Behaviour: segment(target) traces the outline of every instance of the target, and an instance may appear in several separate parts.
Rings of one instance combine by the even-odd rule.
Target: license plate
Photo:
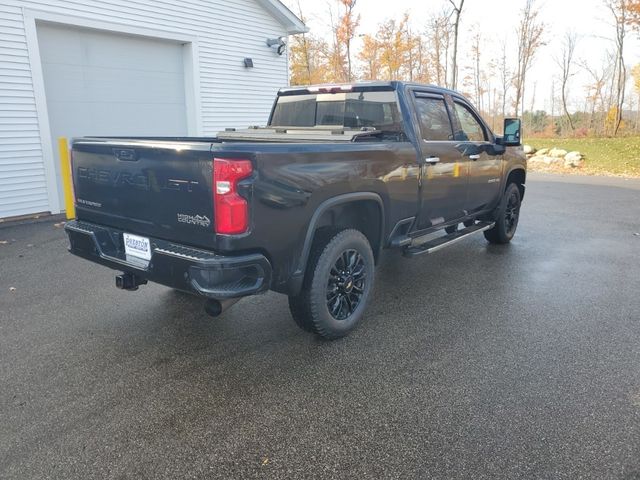
[[[151,253],[150,240],[147,238],[134,235],[126,233],[123,233],[123,237],[125,250],[126,255],[129,255],[148,260],[152,259],[151,258]]]

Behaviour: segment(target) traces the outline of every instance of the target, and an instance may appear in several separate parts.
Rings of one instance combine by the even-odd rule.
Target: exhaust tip
[[[217,317],[221,314],[223,310],[221,302],[218,300],[212,299],[208,299],[205,303],[204,307],[207,314],[213,317]]]
[[[221,315],[225,311],[240,300],[242,298],[231,298],[229,299],[220,300],[214,299],[208,299],[205,303],[204,307],[207,314],[213,317],[217,317]]]

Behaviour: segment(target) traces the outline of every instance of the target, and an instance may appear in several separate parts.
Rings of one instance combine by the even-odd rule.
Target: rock
[[[567,168],[574,168],[583,166],[584,159],[583,155],[577,151],[573,151],[566,154],[564,158],[564,166]]]
[[[548,153],[551,157],[559,158],[563,158],[569,153],[565,150],[556,148],[552,148]]]
[[[579,152],[577,151],[573,151],[568,153],[564,156],[565,161],[572,161],[576,160],[578,161],[583,159],[583,155]]]
[[[565,161],[564,163],[564,167],[567,168],[578,168],[583,166],[584,160],[580,159],[580,160],[569,161]]]
[[[547,148],[543,148],[541,149],[536,151],[535,155],[538,156],[542,156],[546,155],[549,151],[549,149]]]
[[[536,149],[530,145],[525,145],[527,144],[523,145],[523,150],[526,155],[533,154],[536,152]]]

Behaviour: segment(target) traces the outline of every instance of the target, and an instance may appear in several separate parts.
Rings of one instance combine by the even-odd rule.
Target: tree
[[[454,18],[453,29],[454,34],[453,47],[452,61],[451,70],[451,81],[450,86],[453,90],[457,88],[457,84],[458,78],[457,79],[458,71],[457,57],[458,51],[458,45],[459,27],[461,15],[465,0],[459,0],[459,5],[453,0],[449,0],[449,1],[453,7],[453,14]]]
[[[399,24],[395,19],[390,19],[380,24],[376,36],[380,44],[380,57],[381,73],[382,79],[389,80],[402,79],[401,74],[406,58],[406,47],[403,33],[405,28],[404,24],[406,17]]]
[[[430,63],[434,65],[434,76],[437,84],[441,86],[446,86],[448,81],[448,59],[452,33],[452,27],[450,21],[450,14],[443,12],[434,16],[429,19],[426,33],[428,42],[431,47],[432,57]]]
[[[636,132],[638,131],[640,124],[640,64],[637,64],[632,70],[632,75],[634,83],[633,82],[634,88],[638,96],[638,100],[636,117],[635,128]]]
[[[326,42],[311,35],[303,33],[292,37],[289,43],[290,84],[295,85],[305,85],[319,83],[323,83],[329,81],[328,74],[328,67],[326,55],[328,48]],[[303,13],[298,2],[299,18],[305,21]]]
[[[601,69],[592,66],[593,61],[587,61],[583,60],[579,63],[580,67],[588,73],[592,82],[587,85],[587,99],[591,104],[589,119],[589,129],[598,134],[604,133],[601,128],[604,124],[607,112],[610,108],[606,92],[607,78],[611,75],[613,67],[613,56],[609,51],[603,58]],[[598,113],[601,121],[596,123],[596,113]]]
[[[391,19],[378,25],[378,29],[375,35],[366,34],[362,36],[362,47],[357,57],[362,66],[362,75],[369,79],[403,80],[423,82],[427,82],[431,79],[429,70],[430,62],[426,56],[429,50],[426,46],[423,38],[419,35],[414,34],[410,27],[409,16],[406,12],[400,22]]]
[[[351,82],[353,78],[352,55],[351,49],[352,45],[352,41],[355,36],[355,33],[360,21],[360,15],[355,15],[354,10],[357,0],[338,0],[340,4],[344,7],[344,11],[339,21],[336,33],[337,43],[344,46],[347,65],[346,72],[346,81]]]
[[[498,61],[498,66],[500,73],[501,97],[501,113],[503,118],[506,118],[506,106],[509,87],[512,80],[512,74],[509,68],[507,57],[507,43],[504,39],[501,44],[501,54]]]
[[[381,44],[375,37],[369,34],[365,34],[362,38],[362,47],[357,57],[363,65],[362,76],[365,80],[373,80],[381,78]]]
[[[554,59],[562,71],[561,82],[561,97],[564,114],[566,117],[572,132],[574,132],[575,128],[572,118],[568,110],[567,101],[567,91],[570,77],[572,76],[573,59],[576,45],[576,35],[571,32],[567,32],[563,44],[561,56],[562,57]]]
[[[331,3],[328,7],[329,22],[332,34],[331,37],[331,43],[328,49],[327,54],[328,67],[329,71],[330,82],[346,82],[347,74],[346,57],[344,49],[344,44],[341,42],[339,28],[340,30],[340,19],[336,20]]]
[[[476,105],[479,110],[483,112],[483,98],[482,75],[483,75],[481,67],[481,44],[482,36],[478,27],[472,38],[471,52],[473,63],[473,68],[474,90]]]
[[[521,13],[521,18],[517,29],[518,43],[518,56],[517,67],[514,79],[515,95],[515,115],[518,116],[520,107],[524,100],[524,93],[526,81],[526,76],[532,64],[535,55],[540,47],[544,45],[543,35],[544,25],[539,19],[539,9],[536,8],[535,0],[525,0],[525,6]]]
[[[615,112],[615,120],[609,123],[613,135],[616,136],[621,126],[625,98],[626,78],[626,67],[624,61],[624,49],[627,30],[627,26],[629,19],[628,0],[605,0],[605,4],[612,15],[615,22],[615,26],[616,34],[615,38],[616,52],[616,59],[613,78],[613,88],[615,103],[615,109],[611,108],[610,113]]]
[[[628,24],[633,26],[637,31],[640,26],[640,0],[628,0],[628,11],[629,15],[627,20]]]

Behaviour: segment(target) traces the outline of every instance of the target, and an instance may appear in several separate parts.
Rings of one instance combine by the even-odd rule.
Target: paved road
[[[49,223],[0,228],[0,240],[12,241],[0,249],[0,478],[363,478],[549,478],[640,479],[640,235],[640,181],[571,177],[531,176],[518,235],[509,247],[491,247],[478,237],[429,257],[408,261],[395,252],[385,254],[377,274],[376,300],[361,327],[345,340],[327,343],[297,329],[290,318],[285,297],[274,294],[244,300],[215,321],[203,315],[201,302],[152,284],[135,293],[117,291],[113,286],[113,272],[67,255],[65,233]]]

